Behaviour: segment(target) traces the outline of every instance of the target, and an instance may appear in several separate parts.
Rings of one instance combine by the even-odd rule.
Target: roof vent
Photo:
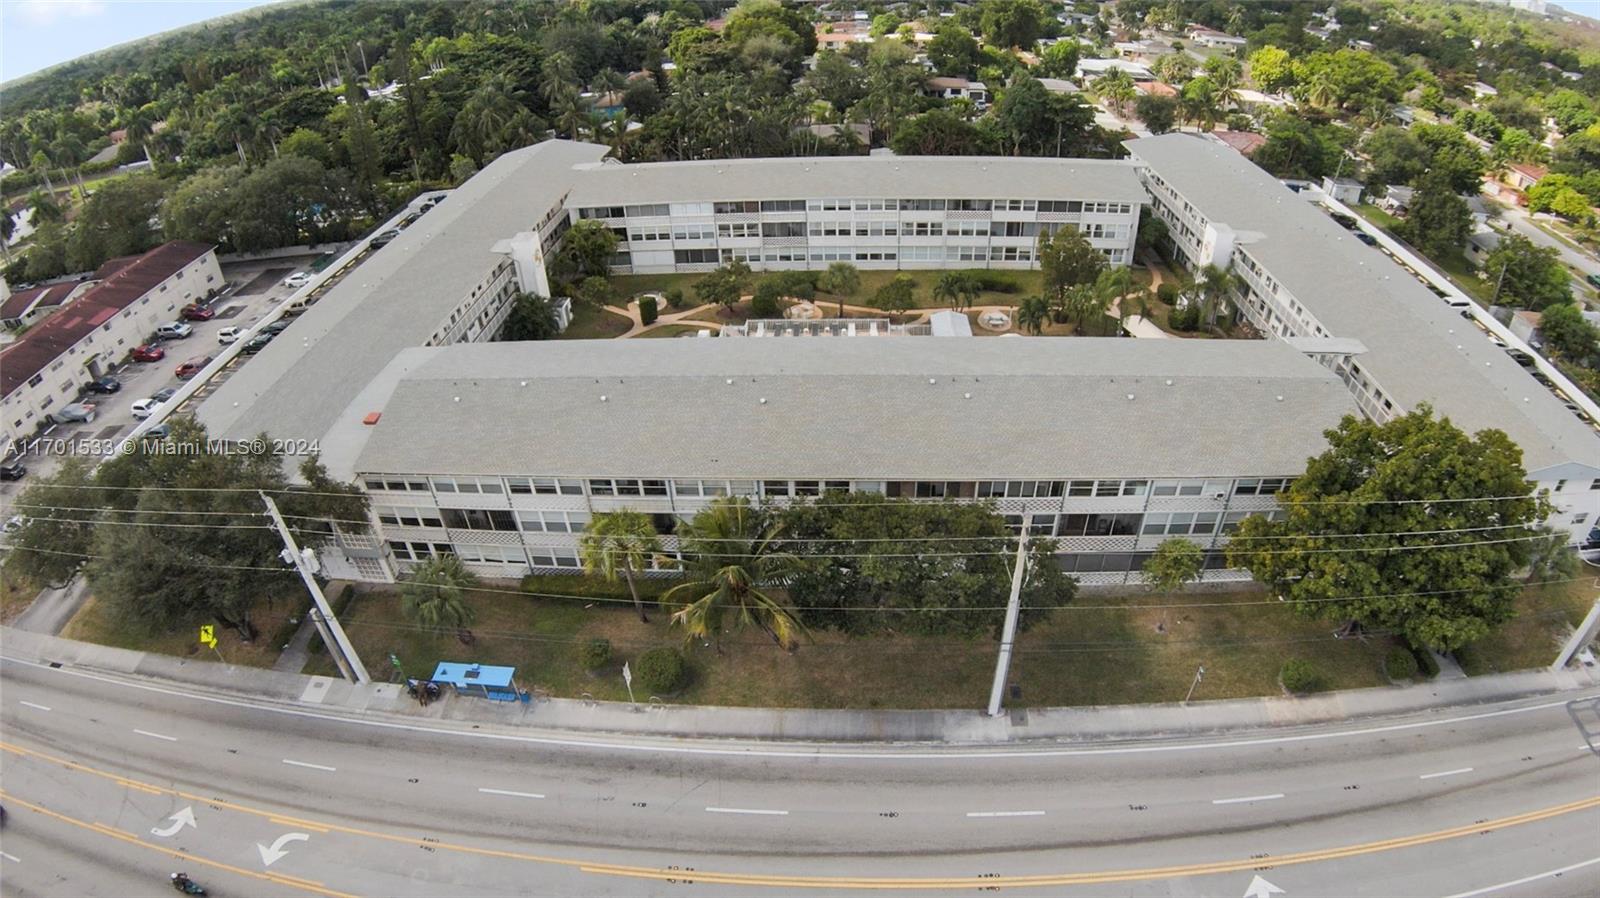
[[[759,403],[763,405],[767,403],[767,399],[764,397],[759,398]]]
[[[726,379],[726,384],[728,385],[732,385],[735,381],[731,378],[727,378],[729,379]]]
[[[1280,402],[1284,401],[1284,396],[1280,395],[1276,395],[1275,397],[1276,401]]]
[[[969,400],[972,398],[972,394],[970,392],[966,392],[965,394],[964,392],[964,398]]]
[[[363,420],[363,424],[368,426],[375,425],[381,417],[381,411],[373,411],[364,416]]]
[[[937,382],[936,378],[932,378],[930,377],[928,381],[930,385],[934,384],[938,383]]]
[[[458,403],[460,402],[460,397],[458,396],[454,396],[453,398],[452,396],[452,401]]]
[[[608,401],[608,395],[603,394],[599,397],[601,402],[605,402]]]
[[[528,383],[526,380],[523,380],[519,382],[519,386],[524,387],[526,387]]]
[[[1165,383],[1167,386],[1171,386],[1175,384],[1173,380],[1169,378],[1170,379],[1166,379]]]
[[[1127,396],[1128,401],[1133,401],[1135,398],[1135,394],[1131,393],[1127,394]]]

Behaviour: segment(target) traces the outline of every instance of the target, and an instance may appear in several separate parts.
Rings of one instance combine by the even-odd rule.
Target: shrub
[[[649,296],[643,296],[638,301],[641,323],[647,326],[654,323],[658,317],[658,310],[656,298]]]
[[[594,637],[581,644],[579,648],[579,660],[585,670],[594,671],[607,665],[612,657],[612,645],[608,639],[601,637]]]
[[[782,286],[776,277],[770,277],[764,279],[756,286],[751,299],[751,317],[759,319],[775,318],[779,316],[779,297],[782,291]]]
[[[1174,309],[1169,316],[1169,324],[1175,330],[1188,332],[1196,330],[1199,326],[1201,318],[1200,305],[1196,302],[1190,302],[1185,307]]]
[[[687,677],[687,670],[684,657],[678,649],[670,647],[662,647],[645,651],[638,659],[633,671],[642,686],[651,693],[671,693],[683,685]]]
[[[1017,293],[1021,291],[1021,285],[1015,277],[1006,273],[990,270],[970,270],[961,272],[968,277],[984,291],[1002,293]]]
[[[685,295],[681,288],[674,287],[665,291],[664,296],[666,303],[674,309],[679,309],[683,307],[685,303]]]
[[[1286,662],[1281,669],[1280,678],[1285,689],[1294,694],[1300,694],[1320,691],[1326,687],[1322,673],[1309,661],[1296,658]]]
[[[1396,648],[1387,655],[1384,664],[1385,673],[1391,680],[1410,680],[1418,674],[1419,666],[1415,656],[1408,650],[1404,648]]]
[[[1425,679],[1431,680],[1439,674],[1440,670],[1437,661],[1429,649],[1412,646],[1408,648],[1418,666],[1420,675]]]
[[[1170,282],[1162,282],[1156,289],[1157,298],[1163,303],[1170,306],[1175,304],[1180,293],[1178,286]]]

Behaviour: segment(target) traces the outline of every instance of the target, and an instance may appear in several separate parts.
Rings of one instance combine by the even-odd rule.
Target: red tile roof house
[[[61,305],[80,284],[76,280],[42,287],[36,287],[13,294],[0,305],[0,325],[10,328],[19,329],[32,324]]]
[[[100,269],[110,275],[24,334],[0,354],[0,432],[7,445],[44,425],[51,410],[73,401],[84,384],[103,375],[137,345],[146,341],[157,325],[177,318],[179,308],[220,289],[224,283],[213,245],[175,240],[139,256],[110,261]]]

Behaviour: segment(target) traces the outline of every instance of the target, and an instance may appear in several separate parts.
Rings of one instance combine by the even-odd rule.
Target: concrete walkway
[[[309,642],[317,630],[309,614],[305,614],[298,628],[275,662],[272,670],[277,671],[298,674],[302,672],[310,657]]]
[[[336,712],[460,722],[475,729],[572,731],[650,736],[836,743],[931,743],[964,744],[1072,743],[1191,737],[1383,717],[1547,696],[1555,702],[1596,695],[1600,673],[1592,669],[1542,670],[1329,693],[1301,698],[1278,697],[1171,704],[1029,709],[990,718],[977,709],[920,711],[780,709],[641,704],[538,698],[528,703],[497,703],[452,696],[423,708],[393,684],[355,684],[317,677],[125,650],[0,627],[5,658],[180,685],[188,692],[248,698]]]
[[[52,635],[58,634],[88,599],[86,580],[82,575],[74,577],[64,588],[47,588],[41,591],[32,603],[16,619],[12,625],[16,629],[28,632]]]

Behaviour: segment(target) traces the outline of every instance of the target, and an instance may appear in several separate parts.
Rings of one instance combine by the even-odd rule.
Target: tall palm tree
[[[539,85],[539,91],[554,112],[558,101],[567,94],[577,92],[577,79],[575,67],[570,56],[563,51],[557,51],[546,58],[541,69]]]
[[[451,139],[459,151],[470,157],[481,167],[485,161],[485,157],[506,147],[519,120],[529,114],[522,100],[523,94],[507,76],[502,74],[490,77],[477,88],[462,106],[456,117],[451,132]]]
[[[945,271],[939,275],[931,291],[931,296],[935,301],[954,309],[961,293],[963,276],[957,271]]]
[[[1123,265],[1102,270],[1098,276],[1094,288],[1106,310],[1115,304],[1119,331],[1129,312],[1126,307],[1128,296],[1133,290],[1133,278],[1132,271]]]
[[[635,574],[647,566],[651,557],[661,552],[661,545],[649,515],[628,508],[596,514],[579,541],[579,549],[585,570],[589,574],[599,574],[614,583],[620,574],[625,579],[641,622],[649,623],[649,619],[635,583]]]
[[[721,653],[720,637],[726,626],[756,626],[788,650],[805,630],[786,603],[765,589],[765,584],[784,581],[794,571],[797,561],[794,556],[775,550],[782,525],[770,523],[762,512],[742,497],[718,500],[678,527],[679,537],[689,560],[689,579],[666,592],[659,601],[673,610],[671,621],[684,627],[687,637],[712,641]]]
[[[1138,96],[1131,74],[1120,69],[1115,69],[1101,76],[1095,83],[1095,89],[1099,96],[1112,104],[1120,114],[1126,114],[1127,106]]]
[[[1202,268],[1196,283],[1200,296],[1208,328],[1215,325],[1222,302],[1237,283],[1237,278],[1231,270],[1208,264]]]
[[[466,630],[474,618],[474,611],[464,600],[464,591],[477,585],[477,577],[466,569],[460,558],[452,554],[434,556],[414,569],[399,582],[403,611],[408,618],[425,627],[436,628],[455,628],[461,630],[465,638],[470,638],[470,631]]]

